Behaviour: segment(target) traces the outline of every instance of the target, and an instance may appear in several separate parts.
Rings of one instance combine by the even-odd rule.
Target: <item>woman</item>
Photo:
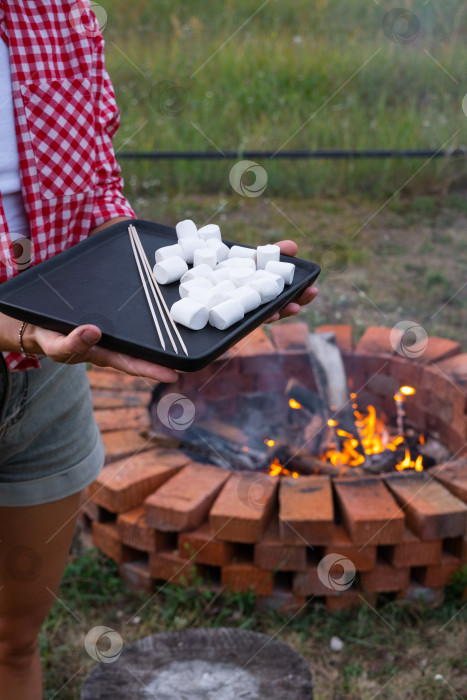
[[[64,569],[78,511],[80,491],[95,479],[103,463],[103,446],[94,419],[84,362],[111,367],[164,382],[176,382],[176,371],[98,347],[101,332],[95,325],[83,325],[65,336],[0,314],[0,385],[0,699],[4,700],[39,700],[42,696],[40,663],[37,648],[38,631],[51,606]],[[122,184],[111,141],[118,126],[118,113],[111,84],[105,69],[102,38],[87,2],[40,2],[0,0],[0,279],[1,283],[31,264],[37,264],[112,224],[136,216],[122,193]],[[312,287],[282,312],[282,316],[295,314],[318,293]],[[297,248],[292,241],[280,243],[283,252],[294,256]]]

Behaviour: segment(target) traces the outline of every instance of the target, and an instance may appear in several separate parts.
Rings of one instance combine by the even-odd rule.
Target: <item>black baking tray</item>
[[[155,249],[178,242],[175,229],[163,224],[142,220],[120,222],[100,232],[46,261],[23,272],[0,286],[0,310],[8,315],[58,332],[67,333],[80,325],[88,323],[97,325],[102,330],[102,337],[99,344],[107,348],[182,371],[195,371],[203,368],[296,297],[317,278],[321,268],[316,264],[302,259],[281,255],[281,260],[293,262],[296,268],[293,282],[274,300],[245,315],[243,319],[223,332],[208,325],[201,331],[193,331],[182,326],[177,326],[188,350],[187,357],[176,339],[179,355],[174,352],[162,323],[160,327],[166,342],[166,350],[162,349],[147,303],[133,255],[128,233],[128,223],[135,225],[150,263],[154,264]],[[179,298],[179,282],[159,286],[169,307]],[[224,241],[229,247],[235,243]]]

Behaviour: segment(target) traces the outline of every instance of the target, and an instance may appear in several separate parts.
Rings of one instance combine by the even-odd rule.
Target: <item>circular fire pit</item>
[[[272,476],[264,472],[230,471],[192,458],[183,451],[151,440],[148,408],[153,384],[109,370],[92,369],[89,373],[95,404],[95,412],[107,449],[107,463],[100,477],[88,488],[82,508],[82,521],[92,529],[94,545],[120,564],[120,573],[130,586],[151,592],[160,581],[183,583],[202,579],[204,585],[241,591],[254,590],[260,603],[297,611],[312,598],[324,598],[330,611],[350,607],[383,593],[414,600],[421,596],[428,602],[439,603],[444,587],[467,560],[467,427],[466,414],[467,382],[467,356],[454,341],[430,337],[423,352],[411,360],[393,348],[388,328],[370,327],[354,348],[349,326],[326,326],[316,331],[334,331],[359,407],[373,406],[394,418],[394,394],[401,385],[411,385],[417,393],[405,402],[407,426],[446,447],[452,459],[420,472],[410,469],[375,476],[349,469],[302,476]],[[299,377],[302,386],[315,388],[304,340],[309,331],[304,323],[288,323],[271,326],[271,339],[260,329],[230,350],[223,358],[201,372],[183,375],[169,390],[185,399],[191,395],[215,408],[217,420],[225,422],[238,411],[239,396],[251,392],[275,392],[282,397],[290,377]],[[185,425],[193,419],[182,409]]]
[[[310,671],[302,657],[288,646],[265,635],[249,631],[225,628],[212,629],[191,629],[152,635],[126,647],[117,663],[102,663],[93,670],[83,685],[81,700],[114,700],[138,697],[162,700],[232,700],[239,698],[246,700],[261,700],[266,697],[272,700],[312,700],[312,683]]]

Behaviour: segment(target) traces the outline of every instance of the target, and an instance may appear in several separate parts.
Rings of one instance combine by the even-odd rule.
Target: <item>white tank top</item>
[[[0,37],[0,171],[0,190],[3,207],[11,239],[16,240],[29,236],[29,227],[22,197],[17,143],[14,120],[9,53],[5,43]]]

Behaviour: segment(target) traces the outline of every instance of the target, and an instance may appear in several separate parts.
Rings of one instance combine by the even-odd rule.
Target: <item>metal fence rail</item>
[[[262,151],[258,150],[240,151],[155,151],[123,151],[118,153],[118,159],[137,160],[204,160],[243,159],[322,159],[326,160],[349,159],[365,159],[430,158],[467,157],[467,148],[462,147],[455,149],[392,150],[298,150]]]

